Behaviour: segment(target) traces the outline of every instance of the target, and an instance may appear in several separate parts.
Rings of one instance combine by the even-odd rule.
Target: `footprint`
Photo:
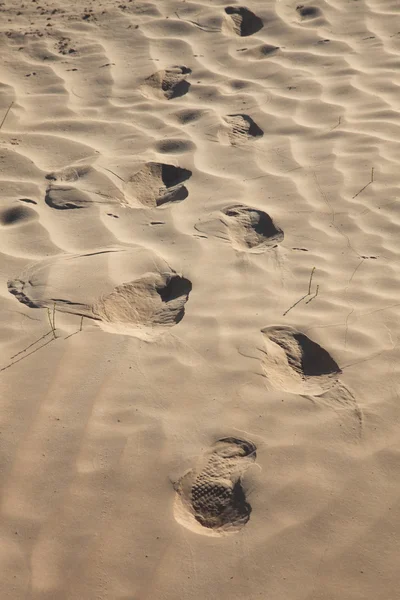
[[[311,6],[297,5],[296,10],[302,20],[311,20],[316,18],[322,15],[322,14],[319,8]]]
[[[244,114],[234,114],[230,115],[227,115],[224,119],[228,127],[224,128],[220,131],[220,136],[222,141],[226,141],[232,145],[241,145],[249,141],[254,140],[264,135],[263,130],[259,128],[252,118]]]
[[[184,125],[192,123],[197,121],[208,112],[206,110],[196,109],[185,109],[177,112],[174,116],[176,120],[179,124]]]
[[[38,219],[38,215],[34,210],[27,207],[21,206],[13,206],[15,207],[7,208],[0,212],[0,224],[4,226],[9,226],[21,224],[33,220]]]
[[[273,55],[277,53],[281,49],[278,47],[266,44],[262,44],[262,45],[254,47],[249,49],[245,48],[237,50],[243,56],[247,59],[256,60],[261,60]]]
[[[156,151],[163,154],[180,154],[185,153],[190,151],[194,151],[195,145],[191,141],[179,139],[165,139],[156,142],[154,146]]]
[[[45,203],[52,208],[59,210],[79,209],[86,208],[92,204],[91,196],[73,187],[64,187],[51,185],[47,188],[45,198]]]
[[[256,448],[253,443],[235,438],[221,438],[211,448],[199,461],[196,468],[185,474],[176,485],[176,496],[174,510],[175,518],[179,523],[192,531],[206,535],[217,536],[236,532],[246,524],[250,517],[251,507],[247,500],[241,481],[245,472],[256,459]]]
[[[170,100],[184,95],[189,91],[190,83],[186,81],[186,77],[191,73],[191,69],[184,66],[172,66],[174,67],[159,71],[146,78],[142,88],[143,94],[154,96],[158,98]]]
[[[123,334],[124,326],[131,325],[149,328],[161,326],[170,327],[177,324],[183,319],[185,312],[185,306],[192,288],[191,282],[187,279],[171,272],[147,275],[135,281],[118,286],[108,295],[98,300],[93,306],[93,318],[101,320],[106,325],[105,329],[111,331],[120,330]]]
[[[224,9],[227,16],[227,21],[229,26],[238,36],[245,37],[252,35],[263,28],[263,21],[251,11],[245,7],[233,6],[229,6]]]
[[[49,182],[46,194],[45,201],[51,208],[62,209],[84,208],[94,203],[112,203],[119,202],[124,204],[124,197],[120,189],[110,180],[109,176],[90,165],[73,165],[57,171],[48,173],[45,177]],[[118,178],[121,179],[118,175],[112,172],[108,169],[100,166],[101,170],[108,171]],[[91,196],[84,192],[95,195],[95,199]],[[83,184],[82,189],[78,187]]]
[[[178,202],[184,200],[188,195],[187,188],[181,183],[192,176],[192,171],[186,169],[163,163],[150,162],[145,164],[143,168],[129,179],[129,183],[136,198],[141,204],[150,208],[157,207],[174,202]]]
[[[90,165],[84,165],[82,166],[68,167],[60,171],[48,173],[45,177],[48,180],[55,181],[70,182],[74,182],[86,176],[95,170]]]
[[[334,387],[318,396],[318,404],[322,404],[335,411],[344,424],[346,424],[349,410],[353,415],[357,422],[357,427],[362,434],[363,424],[363,413],[361,408],[358,404],[352,392],[344,384],[339,381]],[[303,396],[314,402],[315,402],[315,397],[311,396]],[[347,419],[342,419],[343,415],[345,415]]]
[[[179,323],[185,315],[185,306],[192,288],[191,281],[171,271],[147,272],[139,278],[114,286],[107,280],[107,275],[116,271],[116,266],[121,268],[124,260],[133,255],[113,251],[119,259],[118,263],[111,265],[107,262],[111,251],[101,251],[84,255],[70,255],[50,259],[35,264],[16,279],[8,281],[8,290],[22,303],[32,308],[54,308],[58,311],[77,315],[95,320],[106,331],[139,337],[143,339],[151,339],[157,331],[162,331]]]
[[[242,205],[235,205],[223,209],[216,218],[197,226],[196,229],[203,233],[214,235],[230,242],[235,250],[256,253],[260,253],[282,242],[284,238],[284,232],[276,225],[268,214],[260,210]]]
[[[268,214],[259,210],[241,205],[237,205],[223,210],[222,211],[226,218],[225,220],[229,233],[232,242],[232,246],[239,250],[255,251],[260,252],[272,246],[275,246],[284,239],[284,234],[282,230],[276,226]]]
[[[272,326],[261,330],[264,336],[265,346],[263,351],[262,365],[266,376],[272,386],[283,391],[303,395],[318,396],[331,389],[337,384],[341,369],[335,361],[325,349],[302,333],[291,327],[279,326]]]

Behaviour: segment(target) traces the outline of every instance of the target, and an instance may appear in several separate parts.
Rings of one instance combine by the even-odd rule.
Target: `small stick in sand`
[[[371,170],[371,178],[369,182],[362,188],[352,197],[353,199],[355,198],[362,192],[372,183],[374,182],[374,167],[372,167]]]
[[[54,302],[53,311],[53,319],[51,315],[50,309],[48,306],[47,310],[48,318],[52,333],[53,333],[53,339],[56,339],[55,328],[55,304]]]
[[[313,267],[310,274],[309,284],[307,293],[292,305],[283,313],[283,316],[286,316],[290,310],[291,310],[307,297],[311,295],[311,288],[313,276],[316,269],[316,267]],[[305,303],[307,304],[318,295],[319,288],[318,284],[314,296],[313,296]]]
[[[13,105],[14,101],[12,101],[8,108],[2,121],[0,125],[0,129],[1,129],[9,113],[9,112]]]

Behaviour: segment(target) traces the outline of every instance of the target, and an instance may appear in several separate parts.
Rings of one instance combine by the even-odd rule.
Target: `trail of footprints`
[[[8,281],[8,290],[20,302],[32,308],[51,308],[91,319],[108,331],[152,339],[157,331],[164,331],[182,321],[192,287],[190,280],[171,270],[157,270],[127,282],[122,282],[109,291],[102,290],[96,297],[83,301],[74,297],[73,286],[70,297],[60,297],[57,288],[51,282],[51,274],[60,271],[69,282],[68,268],[73,272],[75,263],[85,264],[84,270],[92,271],[91,258],[108,251],[82,255],[74,255],[49,259],[28,269],[16,278]],[[249,520],[252,510],[243,485],[243,476],[256,459],[256,447],[251,441],[230,437],[218,439],[199,459],[198,463],[175,484],[174,516],[179,523],[195,532],[215,536],[238,532]],[[262,370],[270,386],[282,391],[317,399],[355,410],[361,424],[362,415],[351,392],[339,382],[340,368],[328,352],[301,332],[289,327],[274,326],[261,330],[264,344],[260,349]],[[99,183],[99,173],[91,166],[74,166],[46,175],[47,186],[44,201],[50,208],[58,210],[87,209],[95,202],[110,203],[117,201],[128,207],[164,208],[187,199],[189,191],[184,184],[193,174],[190,170],[170,164],[149,161],[137,168],[125,183],[124,194],[112,189],[93,200],[93,194],[78,187],[80,183],[90,184],[91,179]],[[237,204],[222,209],[210,219],[194,226],[197,230],[229,242],[236,251],[260,253],[276,247],[284,240],[284,232],[266,212],[249,206]],[[155,72],[144,80],[141,89],[145,96],[169,102],[190,92],[190,68],[180,65]],[[221,141],[236,147],[262,137],[264,133],[248,114],[231,114],[224,117],[219,136]],[[248,8],[234,5],[224,8],[224,29],[228,33],[243,37],[254,35],[264,27],[263,21]],[[0,214],[0,226],[7,227],[37,218],[35,211],[27,206],[3,210]],[[280,49],[263,43],[249,50],[244,49],[243,56],[251,60],[260,60]],[[315,20],[321,15],[319,8],[300,5],[296,9],[300,20]],[[181,122],[186,123],[198,117],[198,111],[184,109],[179,113]],[[20,199],[28,203],[37,203],[28,199]]]

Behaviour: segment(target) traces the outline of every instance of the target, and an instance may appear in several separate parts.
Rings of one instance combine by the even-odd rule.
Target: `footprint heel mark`
[[[145,94],[169,100],[185,95],[189,91],[190,83],[185,79],[192,72],[191,69],[185,66],[172,66],[170,68],[156,72],[145,79],[142,89]]]
[[[91,197],[87,194],[75,188],[50,185],[46,191],[45,198],[45,202],[48,206],[57,210],[61,210],[80,209],[89,207],[92,203]]]
[[[325,349],[302,333],[291,327],[279,326],[272,326],[261,330],[264,336],[265,347],[263,351],[262,364],[265,374],[273,387],[287,392],[304,395],[317,396],[334,387],[337,383],[341,370],[337,363]]]
[[[132,188],[134,196],[141,204],[150,208],[158,207],[175,202],[180,202],[188,197],[188,190],[182,183],[190,178],[192,174],[190,170],[163,163],[150,162],[145,164],[143,168],[129,179],[129,183]]]
[[[252,35],[262,29],[264,25],[262,19],[260,18],[251,11],[245,7],[235,6],[229,6],[224,9],[227,16],[228,23],[236,35],[243,37],[247,37]]]
[[[40,304],[33,301],[25,292],[25,281],[21,279],[16,279],[7,281],[7,287],[9,292],[16,297],[19,302],[31,308],[41,308]]]
[[[178,483],[176,487],[175,518],[179,523],[196,532],[206,535],[218,536],[235,532],[242,528],[250,519],[251,507],[247,501],[245,491],[242,486],[242,478],[245,472],[256,459],[256,447],[252,442],[231,437],[219,439],[199,461],[195,469],[186,474]]]
[[[60,171],[48,173],[45,177],[47,180],[54,181],[71,182],[75,182],[83,178],[95,170],[89,165],[82,165],[80,166],[68,167]]]
[[[264,134],[263,130],[255,123],[251,117],[245,114],[234,114],[225,116],[224,120],[227,125],[227,131],[222,130],[221,133],[222,137],[227,136],[228,142],[232,145],[240,145],[252,140],[262,137]]]
[[[351,390],[345,386],[342,382],[338,382],[335,386],[317,397],[303,396],[314,402],[318,401],[319,404],[323,404],[330,409],[335,411],[344,424],[347,420],[342,419],[344,414],[347,418],[349,412],[353,414],[354,419],[356,420],[359,433],[361,435],[363,430],[364,418],[362,410]]]
[[[36,284],[29,278],[24,278],[21,275],[21,278],[7,281],[8,291],[17,298],[19,302],[31,308],[51,308],[55,307],[59,312],[66,312],[95,319],[96,317],[91,313],[90,306],[85,304],[77,303],[67,299],[42,297],[35,298],[33,297],[36,291],[35,286],[41,284]],[[33,279],[34,277],[34,269],[32,269]]]

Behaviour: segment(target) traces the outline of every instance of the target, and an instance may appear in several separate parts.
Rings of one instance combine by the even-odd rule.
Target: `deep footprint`
[[[89,207],[92,203],[92,201],[89,195],[73,187],[64,187],[51,185],[46,189],[45,202],[49,207],[59,210],[81,209]]]
[[[263,350],[262,364],[266,377],[275,388],[288,392],[298,394],[307,394],[311,396],[318,396],[337,385],[337,378],[341,371],[340,367],[325,349],[302,333],[290,327],[275,326],[265,328],[261,330],[264,336],[265,346]]]
[[[190,83],[186,81],[186,77],[191,73],[191,69],[184,66],[172,66],[174,67],[157,72],[146,78],[142,88],[146,96],[149,92],[151,95],[169,100],[185,95],[189,91]]]
[[[224,119],[228,127],[227,134],[228,140],[231,145],[240,145],[263,136],[264,134],[263,130],[254,122],[252,118],[244,114],[234,114],[230,115],[227,115]],[[224,136],[224,132],[222,131],[222,136]]]
[[[222,211],[225,216],[225,222],[227,226],[233,247],[239,250],[261,252],[268,248],[273,247],[284,240],[284,232],[276,225],[268,214],[259,210],[241,205],[237,205],[225,209]]]
[[[141,170],[131,177],[129,181],[135,198],[143,205],[149,208],[157,207],[174,202],[179,202],[187,198],[188,194],[187,188],[181,183],[190,178],[192,174],[190,170],[163,163],[150,162],[145,164]]]
[[[176,487],[177,494],[175,506],[175,516],[178,522],[191,530],[207,535],[220,535],[236,532],[248,522],[251,512],[251,507],[247,500],[241,481],[245,472],[256,459],[256,448],[253,443],[235,438],[222,438],[216,442],[206,455],[201,458],[197,467],[186,474],[178,483]]]
[[[231,26],[236,34],[242,37],[250,36],[257,32],[263,28],[263,21],[251,11],[245,7],[233,6],[229,6],[225,8],[225,12],[228,17]]]
[[[54,308],[58,311],[77,315],[97,321],[102,328],[112,333],[119,333],[149,339],[156,333],[180,323],[185,313],[185,306],[192,288],[191,281],[173,272],[154,272],[117,286],[109,292],[99,278],[98,273],[105,269],[101,261],[108,252],[100,252],[95,254],[66,256],[37,263],[16,279],[8,281],[8,290],[22,303],[32,308]]]
[[[196,230],[202,233],[212,235],[230,243],[234,249],[242,252],[261,253],[275,247],[284,240],[284,233],[282,229],[274,223],[272,219],[266,212],[250,207],[242,205],[234,205],[224,209],[218,213],[217,217],[208,221],[195,225]]]

